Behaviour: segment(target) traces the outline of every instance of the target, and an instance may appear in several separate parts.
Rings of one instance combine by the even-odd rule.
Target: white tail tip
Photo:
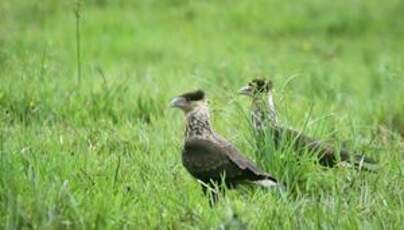
[[[256,184],[260,186],[269,188],[270,187],[274,187],[279,186],[279,183],[276,182],[272,180],[268,179],[263,179],[265,180],[254,181],[254,184]]]

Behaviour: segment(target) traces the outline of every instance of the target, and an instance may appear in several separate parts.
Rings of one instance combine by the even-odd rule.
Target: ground
[[[403,137],[404,133],[404,27],[402,16],[404,5],[401,0],[369,1],[342,0],[338,1],[305,0],[296,2],[287,2],[278,0],[240,1],[229,0],[213,1],[164,0],[159,1],[99,0],[83,1],[78,11],[74,1],[37,0],[31,1],[6,0],[0,3],[0,227],[6,229],[34,228],[41,229],[123,229],[218,229],[325,228],[356,229],[398,229],[404,225]],[[294,152],[287,148],[275,151],[269,147],[267,159],[259,164],[289,186],[284,193],[247,188],[229,192],[216,207],[210,208],[198,185],[181,165],[180,152],[184,128],[182,113],[168,108],[168,103],[173,96],[198,88],[204,89],[209,96],[215,130],[234,142],[250,159],[255,160],[253,139],[248,117],[249,100],[237,95],[238,88],[258,75],[274,81],[276,102],[283,123],[340,146],[347,146],[378,160],[380,166],[376,173],[358,172],[348,168],[324,169],[307,156],[297,161]],[[77,30],[75,10],[80,16]]]

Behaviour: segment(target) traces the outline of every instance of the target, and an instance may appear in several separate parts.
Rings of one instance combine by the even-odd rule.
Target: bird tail
[[[277,182],[273,180],[269,179],[261,179],[263,180],[258,180],[253,182],[253,183],[262,187],[263,187],[267,188],[280,186],[281,185]]]
[[[368,157],[367,157],[362,154],[355,154],[351,152],[346,149],[341,149],[339,153],[340,158],[341,162],[340,162],[336,165],[349,168],[354,168],[358,170],[360,170],[372,172],[376,171],[378,168],[377,161]]]
[[[340,165],[344,167],[352,167],[356,169],[361,170],[372,172],[374,172],[380,167],[377,165],[377,161],[368,157],[366,157],[362,155],[354,155],[353,158],[346,161],[340,162]]]
[[[275,188],[277,188],[282,191],[286,191],[286,187],[276,179],[271,176],[266,176],[266,177],[252,182],[252,183],[261,187],[270,189]]]

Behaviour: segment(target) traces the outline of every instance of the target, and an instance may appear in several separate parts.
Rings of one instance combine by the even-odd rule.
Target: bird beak
[[[242,95],[244,95],[251,96],[252,94],[252,87],[247,85],[248,86],[243,86],[243,87],[239,89],[238,93]]]
[[[181,108],[185,106],[186,104],[186,99],[182,97],[175,97],[170,101],[169,106],[171,108]]]

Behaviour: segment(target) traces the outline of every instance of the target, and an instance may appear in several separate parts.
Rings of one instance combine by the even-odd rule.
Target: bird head
[[[249,97],[254,97],[266,94],[272,90],[273,84],[271,80],[259,79],[255,79],[251,81],[250,81],[247,85],[240,88],[239,93],[242,95],[251,96]]]
[[[194,91],[188,92],[173,98],[170,103],[170,107],[174,108],[178,108],[185,112],[186,113],[188,113],[192,111],[196,108],[202,105],[205,105],[205,95],[204,91],[200,90],[196,90]]]

